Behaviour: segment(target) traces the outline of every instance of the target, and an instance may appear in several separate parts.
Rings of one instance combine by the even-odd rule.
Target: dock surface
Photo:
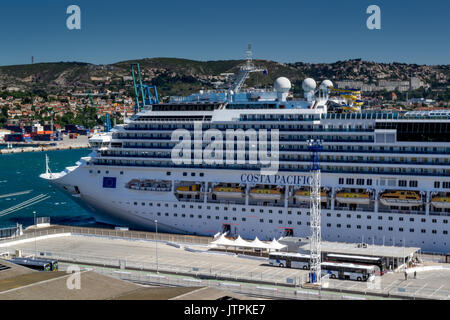
[[[213,286],[226,288],[233,292],[245,294],[253,291],[254,296],[264,297],[298,299],[312,299],[320,297],[347,299],[372,299],[376,298],[413,299],[450,299],[450,266],[442,263],[428,263],[429,271],[417,271],[417,278],[413,278],[413,270],[409,270],[408,280],[404,280],[404,272],[392,272],[376,278],[374,282],[366,282],[335,280],[330,279],[325,282],[320,294],[314,289],[301,288],[308,278],[308,271],[270,266],[266,258],[258,257],[245,257],[231,253],[209,251],[208,244],[213,238],[145,232],[125,231],[77,227],[53,226],[36,232],[36,241],[34,237],[34,230],[28,229],[22,237],[0,242],[0,253],[14,254],[18,248],[24,256],[36,255],[59,260],[62,265],[76,264],[82,267],[90,268],[102,274],[134,282],[168,286]]]
[[[0,154],[11,154],[27,152],[40,152],[47,151],[64,150],[77,149],[90,148],[88,138],[89,137],[80,135],[77,139],[69,139],[68,136],[64,136],[62,141],[54,141],[56,142],[48,141],[37,141],[30,143],[12,143],[14,147],[10,149],[0,149]],[[56,143],[56,146],[52,146],[51,143]],[[29,146],[30,145],[37,145],[39,146]]]

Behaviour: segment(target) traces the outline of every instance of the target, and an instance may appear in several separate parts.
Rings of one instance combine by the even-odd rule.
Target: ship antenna
[[[246,58],[247,62],[246,64],[249,71],[251,69],[253,65],[252,64],[252,45],[250,44],[248,44],[248,47],[246,51]]]
[[[248,43],[248,47],[245,53],[246,53],[246,61],[245,65],[241,66],[238,74],[235,81],[232,85],[230,89],[233,93],[238,93],[246,80],[249,77],[250,73],[259,72],[263,72],[267,69],[263,68],[258,68],[253,64],[252,55],[252,45]]]

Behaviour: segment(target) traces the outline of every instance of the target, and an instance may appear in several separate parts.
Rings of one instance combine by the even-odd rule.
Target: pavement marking
[[[15,288],[10,289],[5,291],[1,291],[0,294],[0,295],[2,294],[11,292],[34,286],[37,285],[46,283],[54,281],[59,280],[70,277],[72,274],[73,273],[68,273],[70,274],[63,275],[60,277],[58,277],[50,279],[37,282]],[[88,272],[90,271],[82,271],[81,270],[80,275],[84,273]]]
[[[414,296],[418,293],[416,292],[420,292],[419,291],[424,289],[427,285],[427,283],[425,283],[425,285],[414,292]]]
[[[407,285],[403,287],[406,288],[412,284],[412,282],[408,282],[410,283],[406,284]]]
[[[433,295],[441,289],[444,285],[442,285],[432,293],[429,297],[433,296]]]
[[[383,289],[381,290],[385,290],[389,292],[389,291],[394,285],[397,281],[400,281],[401,283],[401,280],[394,280],[393,282]]]

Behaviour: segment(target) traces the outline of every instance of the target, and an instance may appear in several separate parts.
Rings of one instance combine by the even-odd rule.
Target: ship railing
[[[325,159],[320,162],[327,164],[339,163],[346,162],[344,163],[363,164],[388,164],[411,165],[420,165],[441,166],[448,165],[444,162],[423,162],[401,161],[375,161],[353,160],[337,160],[325,160]],[[125,158],[141,158],[150,160],[155,159],[171,159],[170,149],[168,147],[165,151],[156,151],[161,153],[165,152],[167,155],[141,154],[125,154],[108,152],[102,152],[101,156],[104,158],[108,158],[109,157],[114,158],[118,157]],[[292,159],[284,157],[284,153],[289,152],[284,150],[280,150],[282,153],[279,162],[288,164],[291,163],[309,163],[309,159]],[[115,149],[107,149],[110,151],[120,151],[120,147]],[[270,152],[272,150],[269,148],[266,150]],[[155,151],[145,151],[149,153]],[[286,157],[289,157],[289,154],[286,154]],[[244,151],[248,152],[248,149]]]
[[[343,138],[328,137],[324,137],[322,140],[329,143],[333,142],[337,143],[360,142],[372,142],[374,141],[373,137],[366,138],[362,138],[354,139],[342,137]],[[154,137],[142,136],[138,137],[124,136],[117,137],[122,141],[129,140],[151,140],[160,141],[173,142],[170,137]],[[279,140],[285,142],[306,142],[310,139],[300,136],[297,138],[291,138],[280,135]],[[314,134],[320,134],[319,132]]]
[[[325,154],[330,153],[348,153],[359,154],[363,153],[378,154],[390,154],[394,153],[395,154],[415,155],[426,154],[438,154],[445,155],[449,153],[450,151],[438,151],[434,152],[432,151],[428,152],[410,151],[388,151],[366,150],[325,150],[321,153]],[[148,150],[154,149],[161,150],[161,149],[170,151],[173,148],[169,146],[167,147],[163,147],[149,146],[138,145],[134,146],[112,147],[108,148],[110,150],[120,150],[125,148],[128,149],[150,149]],[[287,152],[310,153],[310,151],[305,148],[304,149],[294,148],[290,148],[283,146],[279,147],[280,152]],[[419,162],[413,162],[417,164]],[[248,148],[245,149],[248,151]]]
[[[334,210],[339,211],[355,211],[370,212],[374,212],[374,208],[366,207],[340,207],[336,206],[335,205]]]
[[[212,197],[208,197],[208,203],[222,204],[229,205],[241,205],[245,204],[245,198],[232,200],[233,201],[227,200],[213,200]]]
[[[393,213],[404,214],[421,215],[426,215],[426,213],[423,209],[423,211],[413,210],[407,210],[389,209],[379,208],[378,211],[380,213]]]
[[[202,203],[204,202],[203,197],[199,197],[199,199],[191,199],[193,198],[189,199],[184,197],[184,196],[182,197],[178,196],[179,201],[183,203],[183,202],[186,203]]]
[[[280,207],[284,207],[284,201],[280,199],[278,203],[273,202],[275,201],[273,200],[267,200],[263,201],[259,200],[257,201],[253,200],[252,201],[250,197],[249,201],[249,205],[263,206]]]
[[[169,168],[196,168],[203,169],[207,168],[216,169],[231,169],[254,170],[260,171],[260,167],[256,165],[249,165],[245,166],[237,165],[236,166],[230,165],[225,166],[209,165],[175,165],[168,161],[163,164],[154,163],[142,164],[134,164],[118,162],[103,162],[99,159],[97,159],[94,164],[97,165],[127,167],[146,167]],[[353,174],[379,174],[401,176],[407,175],[414,176],[433,176],[431,177],[440,176],[450,176],[450,172],[441,172],[437,173],[429,172],[415,172],[411,171],[399,172],[393,172],[377,170],[331,170],[321,167],[321,173],[330,173]],[[304,169],[295,167],[289,168],[291,167],[280,166],[280,172],[309,172],[309,169]]]
[[[430,211],[429,213],[430,215],[441,216],[450,216],[450,212],[442,212],[434,211]]]
[[[370,133],[374,131],[374,129],[326,129],[314,130],[291,128],[277,128],[280,132],[284,132],[289,133],[289,132],[296,133],[300,132],[305,133],[320,133],[324,132],[325,133],[329,132],[334,133],[344,133],[348,132],[351,133],[366,132]],[[143,128],[137,127],[126,127],[119,132],[142,131],[150,131],[154,132],[161,131],[165,132],[169,131],[173,131],[179,129],[178,127],[172,128],[157,128],[147,127]],[[245,129],[245,127],[237,127],[233,129]],[[213,128],[222,131],[226,131],[220,128]]]

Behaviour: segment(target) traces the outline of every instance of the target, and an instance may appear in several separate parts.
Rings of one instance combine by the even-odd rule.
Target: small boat
[[[295,199],[300,202],[310,202],[310,191],[308,190],[297,190],[294,195]],[[327,192],[323,191],[322,190],[320,194],[321,202],[325,202],[328,200],[328,196]]]
[[[419,193],[415,191],[403,191],[397,190],[399,191],[387,192],[383,193],[380,197],[380,201],[383,205],[390,206],[401,206],[408,207],[419,206],[423,204],[421,197]]]
[[[276,189],[268,188],[254,188],[250,190],[250,196],[255,199],[266,200],[280,200],[282,197],[282,193],[280,189],[274,188]]]
[[[128,183],[127,182],[126,187],[133,190],[148,191],[154,191],[167,192],[171,190],[171,186],[169,181],[164,182],[164,181],[145,180],[133,179]]]
[[[234,187],[218,186],[213,188],[213,195],[214,195],[218,198],[241,198],[244,196],[243,189],[240,187]]]
[[[199,195],[200,193],[200,185],[198,184],[192,184],[194,185],[186,186],[180,186],[176,188],[176,193],[182,195]]]
[[[437,197],[433,197],[431,203],[434,207],[442,209],[449,209],[450,207],[450,197],[448,196],[435,196]]]
[[[341,203],[348,204],[369,204],[370,202],[370,197],[368,192],[338,192],[336,195],[336,200]]]

